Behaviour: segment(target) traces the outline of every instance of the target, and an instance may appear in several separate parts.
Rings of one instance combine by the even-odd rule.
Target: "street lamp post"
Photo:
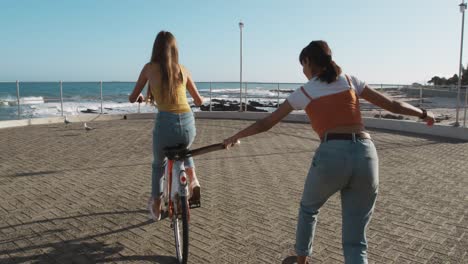
[[[240,101],[239,108],[240,106],[240,111],[242,111],[242,65],[242,45],[242,33],[244,25],[245,24],[241,21],[239,22],[240,34]]]
[[[466,127],[467,110],[468,94],[468,90],[466,86],[465,88],[465,95],[464,108],[464,112],[463,127]],[[462,23],[462,28],[463,28],[464,22],[464,12],[467,8],[467,3],[464,2],[464,0],[462,0],[462,4],[460,4],[460,10],[463,14]],[[458,86],[460,91],[461,89],[461,82],[462,78],[461,74],[462,66],[462,59],[460,54],[460,71],[459,82]],[[463,42],[463,29],[462,30],[462,44]],[[463,44],[460,46],[463,47]]]
[[[460,98],[462,74],[462,62],[463,48],[464,28],[464,24],[465,10],[467,9],[467,5],[464,0],[462,0],[462,3],[458,6],[460,7],[460,11],[462,14],[462,18],[461,37],[460,52],[459,69],[459,73],[458,78],[459,76],[457,92],[456,114],[456,121],[454,125],[457,127],[460,126],[459,119],[460,102]]]

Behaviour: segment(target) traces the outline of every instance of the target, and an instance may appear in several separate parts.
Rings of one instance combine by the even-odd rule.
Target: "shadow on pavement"
[[[118,243],[109,245],[102,242],[61,242],[50,245],[51,250],[42,254],[35,254],[28,256],[16,257],[12,257],[8,259],[0,259],[0,262],[6,261],[6,263],[18,264],[27,262],[30,263],[40,264],[57,263],[103,263],[125,261],[144,261],[153,263],[168,264],[177,263],[177,259],[175,257],[167,256],[154,256],[146,255],[142,256],[138,255],[132,256],[123,256],[119,253],[125,248]]]
[[[285,258],[282,262],[282,264],[295,264],[297,263],[296,258],[295,256],[289,256]]]
[[[119,243],[107,244],[94,239],[143,227],[155,221],[147,220],[136,224],[124,226],[105,232],[97,233],[58,242],[51,242],[40,244],[21,246],[22,242],[35,238],[51,235],[55,236],[57,233],[64,232],[64,229],[55,229],[42,232],[25,235],[9,239],[0,240],[0,263],[13,263],[11,264],[28,263],[101,263],[125,261],[145,261],[145,262],[166,264],[177,263],[177,259],[171,256],[147,255],[140,255],[126,256],[120,253],[125,247]],[[0,230],[10,228],[27,230],[34,229],[32,225],[50,222],[55,223],[66,220],[94,216],[101,216],[121,214],[132,214],[145,213],[147,210],[129,210],[127,211],[104,212],[63,217],[27,222],[21,224],[4,226],[0,227]],[[23,256],[15,256],[20,253]]]

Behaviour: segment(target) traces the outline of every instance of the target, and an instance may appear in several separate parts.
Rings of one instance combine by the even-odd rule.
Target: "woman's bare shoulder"
[[[149,63],[145,64],[145,67],[149,69],[159,69],[160,66],[159,63],[152,62],[147,62]]]
[[[160,71],[160,65],[158,63],[150,62],[145,65],[145,70],[148,75],[153,75],[151,76],[158,75],[159,75]]]
[[[184,76],[191,76],[191,74],[187,67],[183,66],[185,65],[179,64],[181,69]]]

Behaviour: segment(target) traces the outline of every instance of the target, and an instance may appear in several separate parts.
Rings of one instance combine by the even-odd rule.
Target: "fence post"
[[[101,109],[101,114],[103,114],[103,83],[104,82],[100,81],[100,93]]]
[[[17,79],[16,84],[17,99],[18,111],[18,119],[22,119],[20,117],[20,102],[19,87],[19,82]]]
[[[239,111],[241,112],[243,111],[242,106],[242,80],[240,83],[240,98],[239,107]]]
[[[247,96],[247,81],[245,84],[245,91],[244,95],[245,99],[245,110],[247,113],[247,107],[248,103]]]
[[[420,86],[420,95],[419,93],[420,97],[420,101],[419,99],[420,103],[419,101],[419,107],[422,107],[423,99],[423,86]]]
[[[64,116],[63,107],[63,82],[61,79],[60,84],[60,94],[61,110],[61,114],[62,118]]]
[[[212,110],[212,83],[210,80],[210,96],[209,109],[210,113]]]
[[[466,129],[466,125],[467,111],[468,95],[468,86],[465,86],[465,95],[464,110],[464,120],[463,125]]]
[[[280,90],[280,85],[281,84],[277,83],[277,108],[279,108],[279,104]]]

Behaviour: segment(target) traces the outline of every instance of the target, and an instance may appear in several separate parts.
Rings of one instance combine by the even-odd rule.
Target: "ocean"
[[[18,106],[16,82],[0,82],[0,120],[8,120],[58,116],[62,116],[62,109],[60,97],[60,82],[19,82],[19,99],[20,107],[18,116]],[[101,112],[101,82],[63,82],[62,87],[63,101],[63,116],[83,114],[96,114]],[[129,103],[127,99],[135,84],[134,82],[102,82],[102,110],[104,114],[115,114],[143,112],[153,112],[158,111],[152,106],[144,103],[140,105]],[[261,83],[249,82],[243,83],[242,100],[253,101],[268,104],[276,104],[279,99],[280,104],[290,93],[302,85],[298,83]],[[205,99],[204,105],[209,105],[211,87],[211,99],[229,100],[239,102],[240,96],[239,82],[196,82],[197,87],[200,93]],[[271,111],[275,109],[271,107],[265,107],[264,110]],[[192,109],[199,112],[198,108]],[[147,94],[144,89],[143,94]]]

